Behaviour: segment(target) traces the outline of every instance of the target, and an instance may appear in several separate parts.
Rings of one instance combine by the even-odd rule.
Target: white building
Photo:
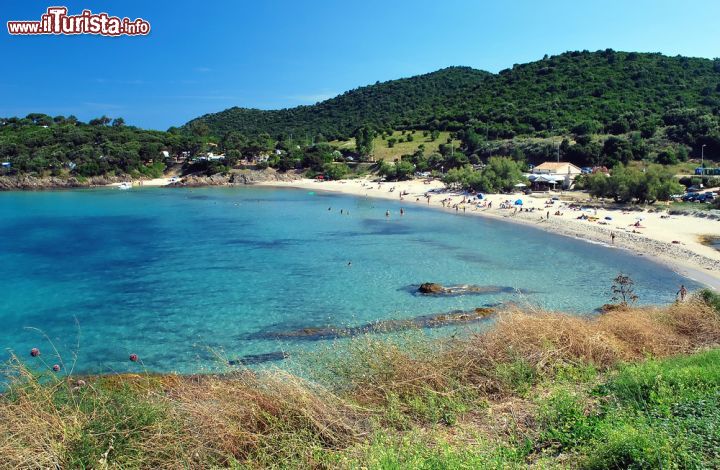
[[[528,178],[535,186],[552,186],[553,189],[558,185],[565,189],[570,188],[575,178],[582,173],[582,170],[577,166],[567,162],[545,162],[533,168]]]
[[[582,173],[582,170],[578,167],[571,163],[565,162],[545,162],[533,168],[531,173],[536,174],[567,175],[572,175],[574,177]]]

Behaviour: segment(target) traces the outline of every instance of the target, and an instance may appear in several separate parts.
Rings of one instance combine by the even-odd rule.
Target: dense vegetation
[[[450,187],[456,186],[466,190],[470,190],[494,193],[501,192],[508,192],[514,190],[516,184],[521,183],[525,180],[522,171],[522,166],[510,158],[502,157],[491,157],[486,166],[479,171],[474,170],[470,165],[452,169],[444,176],[443,181]]]
[[[595,52],[569,52],[491,74],[465,67],[452,67],[425,75],[362,87],[316,105],[273,111],[232,108],[219,113],[206,115],[190,122],[189,127],[202,124],[218,136],[234,130],[250,135],[263,134],[305,137],[321,134],[330,139],[351,137],[360,126],[370,126],[378,130],[410,128],[463,132],[471,152],[484,140],[506,139],[521,136],[620,134],[637,131],[647,138],[652,137],[658,127],[673,126],[668,135],[673,141],[691,146],[695,150],[704,142],[712,153],[720,153],[717,116],[720,105],[720,60],[665,56],[660,54],[630,53],[607,50]]]
[[[483,334],[441,339],[414,333],[382,339],[370,335],[353,339],[344,346],[296,359],[305,379],[280,370],[257,372],[238,370],[224,376],[156,376],[144,373],[139,359],[137,375],[97,377],[59,377],[49,370],[52,359],[41,355],[25,364],[12,360],[3,377],[10,385],[0,400],[0,460],[9,468],[527,468],[717,468],[720,464],[720,349],[720,320],[717,295],[708,290],[696,299],[667,307],[621,308],[592,319],[562,314],[508,312],[499,316],[493,327]]]
[[[610,198],[618,202],[627,202],[652,203],[658,200],[668,201],[673,195],[682,194],[685,188],[673,178],[673,174],[659,165],[652,165],[642,171],[638,168],[628,167],[618,164],[610,176],[600,173],[588,176],[585,181],[577,182],[585,185],[592,196]]]
[[[10,163],[13,172],[60,175],[68,173],[81,176],[105,175],[110,173],[152,176],[160,176],[166,168],[162,151],[168,151],[169,156],[185,152],[197,152],[202,146],[202,140],[185,133],[149,131],[126,125],[122,118],[111,119],[104,116],[84,124],[72,116],[68,117],[60,116],[53,117],[43,114],[31,114],[24,118],[0,118],[0,161]]]

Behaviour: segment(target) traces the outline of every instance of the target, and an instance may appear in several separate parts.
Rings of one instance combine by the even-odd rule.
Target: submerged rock
[[[237,359],[228,361],[229,365],[254,365],[269,362],[273,362],[283,360],[289,357],[289,354],[283,351],[276,351],[274,352],[258,354],[252,354],[243,356]]]
[[[435,283],[422,283],[416,291],[425,295],[436,295],[455,296],[460,295],[475,294],[479,295],[484,294],[519,293],[528,293],[525,291],[507,286],[482,286],[465,284],[449,286],[445,286]]]
[[[262,332],[251,335],[247,339],[274,339],[315,341],[340,338],[341,337],[351,337],[369,333],[385,333],[394,332],[416,328],[432,328],[477,322],[482,320],[495,313],[495,309],[490,307],[479,307],[469,311],[453,311],[445,313],[426,315],[408,319],[390,320],[384,320],[365,324],[354,327],[336,327],[332,326],[322,327],[308,327],[295,330],[275,332]]]

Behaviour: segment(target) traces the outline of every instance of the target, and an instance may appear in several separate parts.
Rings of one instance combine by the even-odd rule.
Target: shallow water
[[[33,345],[41,348],[47,361],[54,363],[48,342],[30,326],[42,330],[58,348],[68,364],[77,351],[76,372],[136,371],[139,366],[126,360],[131,352],[138,353],[148,370],[191,372],[214,368],[226,360],[315,346],[301,340],[276,340],[277,333],[306,327],[355,326],[382,319],[404,318],[508,302],[585,314],[609,301],[611,280],[619,271],[631,275],[642,304],[672,302],[680,283],[697,287],[665,267],[629,253],[503,222],[410,206],[403,217],[398,214],[400,203],[295,190],[251,188],[104,190],[0,193],[0,347],[25,355]],[[424,282],[510,287],[523,291],[447,297],[429,297],[413,294],[414,286]]]

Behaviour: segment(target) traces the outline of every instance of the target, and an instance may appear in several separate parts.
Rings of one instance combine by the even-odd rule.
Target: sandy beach
[[[710,235],[720,236],[720,221],[685,215],[670,215],[658,205],[652,212],[645,210],[626,211],[607,209],[582,209],[570,206],[574,204],[568,193],[512,194],[487,194],[480,200],[468,200],[468,196],[461,192],[447,190],[442,182],[435,180],[427,182],[420,180],[379,183],[366,179],[331,181],[320,181],[303,179],[289,182],[267,182],[258,184],[277,187],[290,187],[318,191],[327,191],[357,196],[401,201],[408,204],[409,209],[413,204],[436,208],[460,216],[478,216],[495,218],[537,227],[561,235],[573,237],[629,251],[637,255],[646,256],[671,267],[676,272],[715,289],[720,289],[720,251],[701,243],[700,237]],[[523,201],[522,209],[516,208],[515,203],[519,199]],[[429,193],[429,200],[424,196]]]
[[[168,186],[172,182],[171,179],[173,178],[166,177],[161,178],[157,178],[145,180],[136,180],[130,181],[133,187],[159,187]],[[109,187],[119,187],[124,182],[119,182],[113,183],[106,185]]]

